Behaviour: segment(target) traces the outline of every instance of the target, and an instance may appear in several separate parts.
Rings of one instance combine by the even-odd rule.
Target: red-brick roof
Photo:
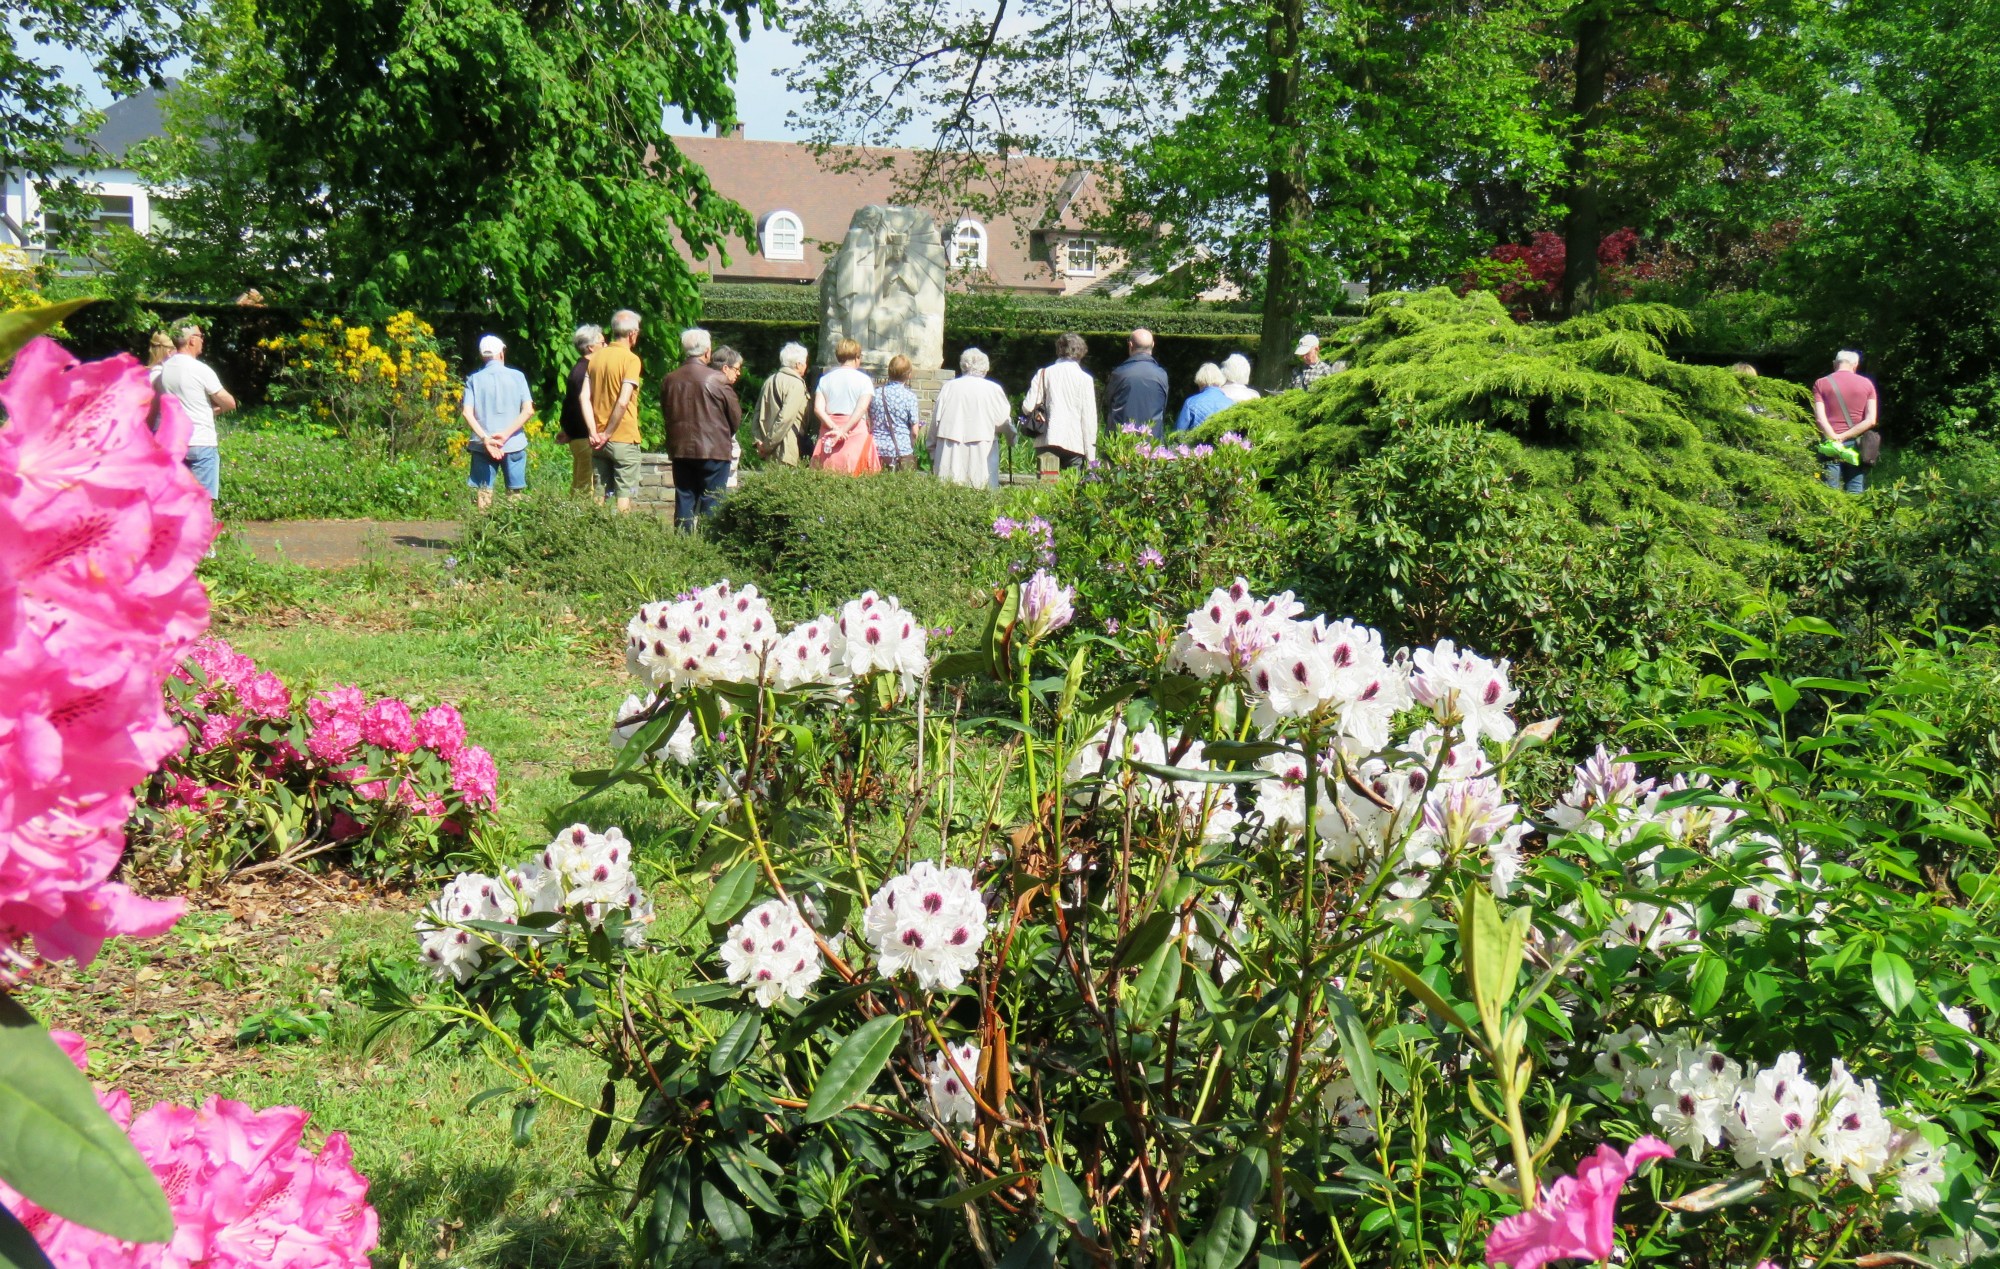
[[[732,244],[727,265],[718,257],[690,262],[724,282],[814,282],[844,237],[854,212],[866,205],[895,203],[895,171],[880,165],[885,156],[894,167],[919,162],[926,156],[916,150],[868,150],[859,152],[856,170],[838,171],[839,159],[831,154],[823,161],[805,144],[729,137],[674,137],[680,151],[703,168],[718,192],[745,207],[761,230],[772,213],[788,210],[803,222],[805,243],[802,261],[766,259],[758,241]],[[1014,217],[965,214],[983,225],[988,239],[985,276],[974,275],[974,284],[1055,295],[1076,287],[1047,264],[1030,259],[1031,243],[1043,225],[1023,225]],[[1052,160],[1019,157],[1009,160],[1010,185],[1017,172],[1022,185],[1045,189],[1056,195],[1045,219],[1047,227],[1072,232],[1083,228],[1080,212],[1094,178],[1089,170],[1065,174]],[[930,207],[948,244],[961,216],[960,209]]]

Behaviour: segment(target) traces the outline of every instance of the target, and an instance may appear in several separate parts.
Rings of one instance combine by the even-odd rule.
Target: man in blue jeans
[[[205,346],[205,335],[198,325],[187,321],[173,331],[175,354],[161,364],[156,382],[158,390],[179,400],[192,425],[185,463],[214,500],[219,497],[219,457],[216,416],[236,409],[236,400],[221,385],[215,371],[199,358]]]
[[[662,403],[676,499],[675,525],[690,529],[697,518],[708,516],[726,492],[737,431],[741,421],[741,403],[722,372],[711,365],[712,347],[710,333],[698,328],[683,331],[680,340],[684,360],[682,366],[664,379]]]
[[[1846,349],[1836,355],[1834,373],[1815,381],[1813,407],[1816,423],[1825,441],[1856,450],[1861,461],[1853,464],[1835,456],[1825,459],[1825,481],[1832,488],[1855,494],[1864,492],[1868,470],[1879,451],[1880,438],[1877,429],[1879,402],[1876,387],[1870,379],[1858,373],[1860,353]]]
[[[534,410],[526,377],[505,364],[505,344],[497,335],[487,334],[478,341],[483,367],[467,378],[462,401],[462,413],[474,436],[467,444],[471,459],[469,482],[481,509],[490,505],[495,471],[504,471],[506,484],[511,494],[526,488],[526,425]]]

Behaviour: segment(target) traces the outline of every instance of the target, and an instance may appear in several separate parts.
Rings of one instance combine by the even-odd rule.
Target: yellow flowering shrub
[[[260,345],[286,359],[276,378],[284,399],[305,408],[313,419],[329,426],[360,449],[397,453],[434,452],[447,446],[457,433],[461,386],[440,352],[432,326],[408,311],[397,313],[380,327],[349,323],[337,317],[327,321],[305,320],[298,334],[263,340]]]

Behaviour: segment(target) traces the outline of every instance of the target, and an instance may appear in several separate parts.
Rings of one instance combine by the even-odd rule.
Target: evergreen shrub
[[[973,610],[1005,576],[992,526],[997,504],[990,493],[944,484],[922,473],[889,473],[861,479],[804,468],[771,468],[746,479],[709,522],[707,533],[739,570],[713,572],[739,582],[752,575],[782,614],[804,620],[866,590],[896,596],[930,625],[963,628]]]
[[[1726,369],[1682,364],[1663,353],[1664,340],[1687,329],[1685,316],[1663,305],[1627,304],[1547,327],[1517,324],[1493,295],[1437,291],[1380,297],[1331,355],[1349,359],[1351,370],[1327,377],[1308,392],[1290,392],[1236,406],[1204,428],[1203,440],[1234,430],[1250,436],[1266,476],[1319,471],[1334,477],[1412,425],[1445,422],[1477,423],[1509,438],[1510,481],[1558,521],[1605,530],[1649,522],[1659,557],[1725,600],[1789,578],[1851,523],[1856,513],[1819,481],[1805,388],[1773,379],[1747,379]]]
[[[697,535],[683,534],[655,515],[637,512],[625,514],[570,495],[565,490],[537,489],[524,496],[496,498],[491,508],[470,515],[458,544],[458,572],[475,580],[508,580],[526,589],[567,596],[592,612],[621,613],[641,603],[667,598],[721,576],[753,580],[713,543]]]
[[[1853,539],[1851,561],[1834,600],[1843,617],[1893,629],[1926,612],[1945,624],[1968,628],[2000,624],[2000,445],[1970,439],[1948,450],[1903,463],[1909,477],[1871,491],[1864,502],[1871,517]]]

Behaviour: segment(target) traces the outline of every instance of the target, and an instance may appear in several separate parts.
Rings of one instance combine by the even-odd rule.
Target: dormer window
[[[949,264],[955,268],[985,268],[987,264],[987,232],[979,222],[970,218],[964,218],[957,223],[949,244],[948,257]]]
[[[776,261],[799,261],[804,259],[804,232],[802,220],[794,212],[779,210],[766,215],[760,233],[760,247],[765,258]]]

